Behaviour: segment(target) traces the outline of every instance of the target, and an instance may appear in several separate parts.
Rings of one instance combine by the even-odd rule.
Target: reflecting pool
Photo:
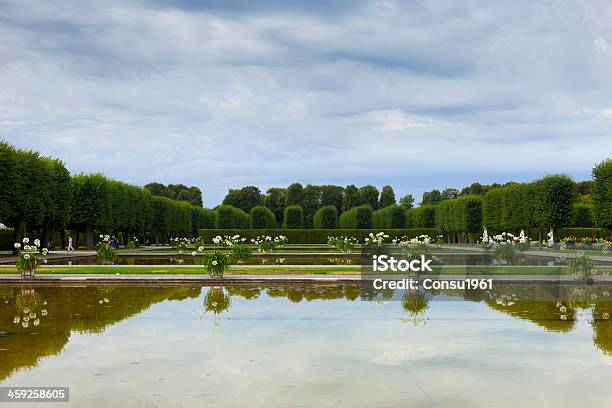
[[[0,386],[70,386],[70,403],[52,406],[96,407],[309,406],[372,407],[417,406],[454,407],[609,406],[612,396],[612,318],[611,285],[566,286],[559,301],[558,288],[544,285],[496,284],[492,291],[454,292],[392,292],[363,293],[359,286],[248,286],[208,287],[192,286],[146,287],[43,287],[0,286]]]

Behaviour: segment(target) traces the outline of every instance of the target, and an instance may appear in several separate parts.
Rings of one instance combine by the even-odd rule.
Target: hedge
[[[303,228],[304,218],[302,207],[299,205],[291,205],[286,207],[284,211],[284,227],[288,229],[299,229]]]
[[[406,227],[411,228],[435,228],[435,219],[436,205],[422,205],[416,208],[412,208],[407,210],[406,215],[407,220]]]
[[[372,228],[390,228],[397,229],[406,228],[406,209],[400,206],[396,205],[391,205],[374,212],[372,216]]]
[[[372,228],[372,215],[373,213],[371,205],[360,205],[362,206],[355,207],[341,214],[339,224],[340,228],[347,229],[368,229]]]
[[[13,248],[13,229],[11,228],[4,228],[0,229],[0,250],[5,251],[14,249]]]
[[[216,206],[215,211],[217,215],[216,222],[216,226],[218,229],[235,228],[248,228],[250,224],[249,215],[240,209],[233,207],[229,205],[221,205],[217,207]]]
[[[277,226],[276,218],[274,214],[271,210],[266,207],[262,206],[256,206],[251,209],[250,214],[250,228],[255,229],[276,228]]]
[[[287,237],[289,244],[322,244],[327,243],[327,238],[331,236],[351,236],[357,238],[361,243],[371,233],[385,232],[392,238],[406,236],[410,238],[421,235],[426,234],[434,238],[437,234],[437,230],[429,228],[417,228],[415,229],[203,229],[198,232],[206,243],[210,243],[215,236],[233,235],[237,234],[250,240],[258,236],[264,235],[275,236],[283,235]]]
[[[585,227],[589,228],[595,226],[593,216],[593,205],[590,203],[583,202],[579,202],[572,205],[572,227],[576,228]]]
[[[334,229],[338,228],[338,211],[334,205],[328,205],[321,208],[315,212],[313,220],[313,224],[315,229]]]
[[[448,234],[450,243],[456,240],[462,242],[466,240],[466,237],[468,241],[474,240],[472,234],[482,231],[482,198],[475,196],[466,196],[461,198],[444,200],[437,205],[435,216],[436,228],[442,233]]]
[[[202,229],[215,228],[216,224],[216,214],[214,210],[193,206],[190,207],[191,213],[193,236],[196,236],[199,230]]]
[[[606,238],[610,238],[610,233],[605,230],[606,229],[600,228],[560,228],[559,231],[559,238],[562,238],[570,236],[579,237],[585,237]]]

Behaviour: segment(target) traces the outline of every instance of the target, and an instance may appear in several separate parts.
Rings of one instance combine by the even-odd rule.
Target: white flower
[[[22,327],[25,328],[26,328],[30,325],[29,324],[27,321],[23,321],[22,323]]]
[[[33,325],[35,326],[39,326],[40,322],[40,321],[41,320],[37,319],[33,321]]]
[[[47,255],[48,251],[48,250],[47,248],[43,248],[42,250],[42,254],[45,255]]]
[[[196,252],[194,250],[192,253],[192,256],[196,256]]]
[[[25,244],[28,244],[29,242],[29,238],[26,237],[25,239],[24,237],[22,242]]]
[[[215,260],[213,260],[212,263],[212,265],[216,266],[217,264],[218,266],[218,262]]]
[[[41,315],[44,316],[46,316],[48,313],[46,309],[42,309],[41,311]]]
[[[204,247],[203,246],[199,246],[198,251],[203,251],[204,249]]]
[[[13,320],[14,324],[18,324],[20,321],[20,316],[15,316]]]
[[[14,246],[14,248],[19,249],[21,248],[21,244],[19,243],[15,243]]]
[[[47,262],[47,259],[43,259],[42,262],[45,264],[47,264],[48,260]]]
[[[29,260],[30,259],[30,255],[28,254],[24,254],[24,256],[23,256],[25,260]]]
[[[40,241],[39,239],[35,239],[34,241],[34,245],[37,247],[40,247]]]

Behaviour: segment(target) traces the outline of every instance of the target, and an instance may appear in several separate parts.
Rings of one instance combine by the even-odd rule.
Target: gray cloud
[[[297,181],[317,183],[393,184],[398,192],[420,195],[423,190],[471,183],[532,179],[551,172],[566,172],[578,179],[588,179],[592,164],[610,155],[612,114],[612,31],[606,2],[550,1],[493,4],[485,1],[399,2],[283,2],[279,1],[137,2],[90,1],[42,3],[26,1],[0,1],[0,139],[64,158],[73,171],[101,171],[120,179],[141,184],[152,181],[181,182],[202,186],[208,206],[220,202],[227,188],[251,183],[265,188]]]

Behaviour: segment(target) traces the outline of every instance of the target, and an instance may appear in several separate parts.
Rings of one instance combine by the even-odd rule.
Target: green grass
[[[37,274],[71,274],[130,275],[137,274],[150,275],[157,274],[161,275],[168,274],[188,274],[192,275],[207,274],[203,267],[175,267],[153,266],[132,267],[128,266],[63,266],[43,266]],[[560,266],[543,266],[539,267],[519,266],[500,266],[496,267],[482,266],[474,267],[454,266],[445,266],[441,267],[434,267],[434,273],[444,274],[491,275],[565,275],[565,269]],[[358,266],[339,267],[335,266],[319,266],[306,268],[297,266],[261,266],[263,267],[252,268],[230,267],[227,274],[251,274],[264,275],[287,274],[358,274],[362,269]],[[14,266],[0,266],[0,274],[18,274]],[[599,267],[603,271],[612,272],[612,267]]]

